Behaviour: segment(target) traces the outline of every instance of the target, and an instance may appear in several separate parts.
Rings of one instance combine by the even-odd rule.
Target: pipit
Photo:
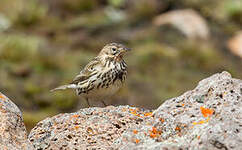
[[[127,73],[127,66],[123,58],[124,54],[130,50],[130,49],[121,44],[115,43],[110,43],[103,47],[103,48],[100,52],[97,57],[96,57],[84,67],[84,68],[74,79],[70,84],[66,85],[60,86],[50,91],[52,91],[69,89],[73,89],[77,92],[75,93],[80,96],[86,100],[90,108],[89,99],[94,100],[99,100],[106,106],[104,99],[109,97],[116,93],[122,86],[126,79]]]

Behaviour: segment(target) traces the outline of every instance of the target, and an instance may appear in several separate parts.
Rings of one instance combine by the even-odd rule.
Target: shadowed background
[[[38,121],[61,112],[71,112],[87,106],[86,102],[77,97],[72,90],[52,93],[49,90],[63,84],[69,83],[90,60],[95,57],[104,45],[111,42],[120,42],[133,49],[125,58],[129,68],[126,84],[119,93],[106,101],[110,105],[133,105],[150,109],[158,107],[165,100],[179,95],[186,91],[195,87],[198,81],[214,73],[228,70],[235,78],[242,78],[242,31],[242,0],[236,0],[155,0],[50,0],[0,0],[0,91],[9,96],[19,107],[23,112],[25,123],[29,131]],[[99,106],[103,105],[91,101],[92,105]]]

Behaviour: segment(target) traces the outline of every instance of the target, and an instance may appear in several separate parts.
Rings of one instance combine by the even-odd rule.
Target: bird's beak
[[[131,48],[124,47],[126,48],[123,48],[127,51],[131,51]]]
[[[126,47],[125,47],[123,48],[122,48],[121,52],[123,53],[131,51],[131,49]]]
[[[131,49],[123,46],[123,47],[119,49],[120,53],[119,54],[118,53],[119,57],[123,57],[126,53],[127,52],[131,51]]]

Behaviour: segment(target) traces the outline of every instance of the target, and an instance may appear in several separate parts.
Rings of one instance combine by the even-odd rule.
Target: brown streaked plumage
[[[84,67],[84,68],[73,80],[70,84],[61,86],[56,88],[50,91],[70,89],[76,89],[76,94],[81,96],[81,97],[85,98],[90,107],[88,99],[101,100],[106,107],[106,105],[103,100],[111,96],[117,92],[125,81],[127,73],[127,66],[123,59],[124,54],[130,49],[121,44],[115,43],[110,43],[103,47],[103,48],[100,52],[97,57],[96,57]]]

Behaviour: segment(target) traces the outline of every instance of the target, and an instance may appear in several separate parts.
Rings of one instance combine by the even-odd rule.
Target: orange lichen
[[[197,136],[197,139],[200,139],[200,136]]]
[[[206,123],[206,120],[202,120],[198,122],[198,124],[202,124]]]
[[[138,139],[136,139],[135,142],[137,144],[141,141]]]
[[[140,114],[136,114],[136,116],[141,117]]]
[[[77,118],[81,115],[79,115],[75,114],[77,115],[72,115],[73,118]]]
[[[210,120],[209,116],[206,120],[202,120],[198,122],[193,122],[193,125],[202,124],[206,123]]]
[[[75,126],[76,131],[78,128],[79,130],[79,126]]]
[[[5,99],[5,97],[4,96],[0,94],[0,98]]]
[[[137,130],[133,130],[133,133],[136,134],[139,132]]]
[[[205,107],[200,107],[201,112],[205,118],[206,117],[211,116],[214,112],[212,109],[204,108]]]
[[[184,103],[180,105],[182,105],[184,108],[185,104]]]
[[[161,134],[161,131],[158,131],[156,127],[152,127],[152,130],[149,130],[149,134],[151,138],[154,138]]]
[[[157,134],[157,129],[154,127],[152,127],[152,133]]]
[[[137,113],[135,109],[130,109],[131,113],[131,114],[136,115],[137,115]]]
[[[166,121],[162,118],[159,118],[159,120],[163,123]]]
[[[150,131],[150,136],[151,138],[155,138],[156,136],[156,134],[155,134],[151,132]]]
[[[152,112],[146,112],[148,113],[144,113],[144,116],[149,117],[147,116],[152,116]]]
[[[137,113],[138,109],[129,109],[130,113],[136,116],[141,117],[140,114]]]
[[[175,129],[176,131],[180,132],[181,130],[181,128],[177,126]]]

